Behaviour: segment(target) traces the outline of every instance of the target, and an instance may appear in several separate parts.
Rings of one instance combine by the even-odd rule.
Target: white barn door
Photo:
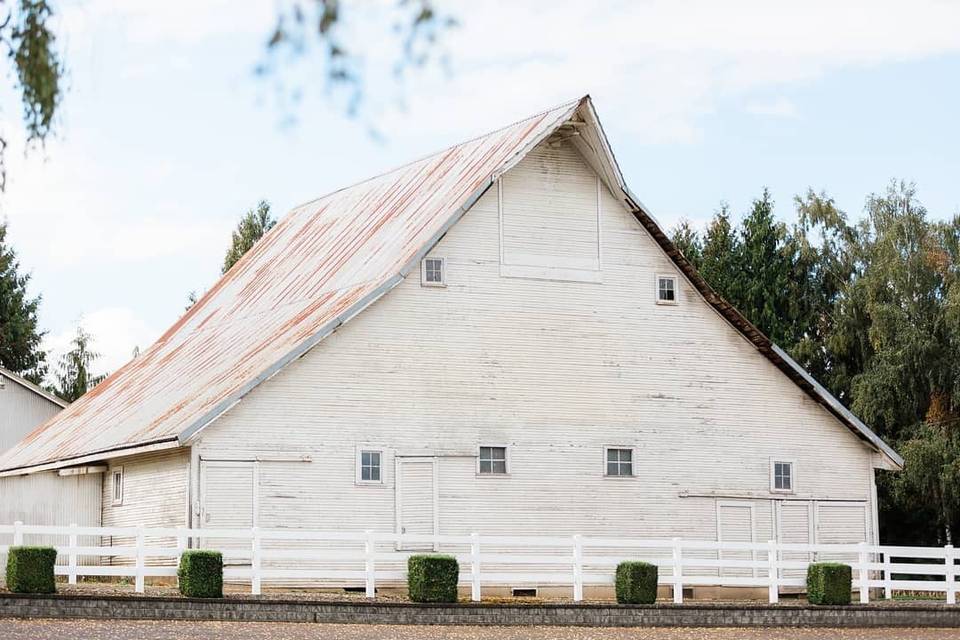
[[[866,503],[854,502],[818,502],[816,508],[816,543],[821,544],[854,544],[867,541],[867,521],[869,513]],[[858,555],[854,553],[819,553],[817,559],[823,561],[832,560],[842,562],[849,562],[856,561]]]
[[[784,500],[776,502],[777,534],[777,540],[782,543],[793,544],[810,544],[814,543],[813,528],[813,510],[812,503],[808,501],[799,501]],[[785,561],[808,561],[812,559],[810,553],[793,551],[791,552],[783,552],[782,556]],[[780,572],[782,576],[792,578],[800,578],[806,575],[805,569],[785,569]]]
[[[397,458],[398,470],[396,488],[398,533],[418,535],[436,535],[438,527],[438,509],[437,464],[435,458]],[[433,550],[435,545],[429,542],[405,542],[397,547],[409,550]]]
[[[200,528],[209,529],[248,529],[256,525],[256,511],[255,498],[257,483],[256,463],[250,462],[220,461],[201,460],[200,466],[201,501],[200,520]],[[214,548],[222,551],[236,549],[249,550],[251,541],[240,538],[204,538],[202,543],[205,548]],[[225,557],[224,562],[236,564]],[[241,564],[250,564],[248,560]]]
[[[756,522],[753,504],[748,502],[731,502],[717,502],[718,541],[730,543],[755,543]],[[755,552],[748,550],[730,550],[726,551],[718,551],[719,558],[725,560],[746,561],[755,560]],[[720,576],[756,576],[756,570],[746,567],[722,567]]]

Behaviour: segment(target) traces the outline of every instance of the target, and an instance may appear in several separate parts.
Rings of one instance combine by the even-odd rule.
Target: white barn
[[[103,464],[103,525],[351,529],[431,533],[584,534],[750,541],[843,542],[878,540],[875,468],[898,469],[902,459],[766,337],[709,288],[624,183],[589,97],[584,97],[295,208],[150,348],[0,458],[4,476]]]

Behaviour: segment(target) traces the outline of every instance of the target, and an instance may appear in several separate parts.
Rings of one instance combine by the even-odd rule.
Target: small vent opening
[[[512,588],[511,592],[513,597],[522,598],[536,598],[538,594],[538,589],[534,587],[523,587],[521,588]]]

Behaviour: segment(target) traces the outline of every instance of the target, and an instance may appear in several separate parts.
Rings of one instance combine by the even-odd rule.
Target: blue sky
[[[274,2],[115,0],[72,0],[59,3],[58,29],[70,74],[56,138],[25,158],[16,108],[0,113],[8,139],[9,187],[0,204],[23,267],[33,272],[32,291],[43,295],[41,318],[54,358],[80,320],[93,333],[106,370],[118,368],[137,345],[145,347],[182,313],[188,293],[212,285],[237,217],[263,197],[280,213],[303,201],[573,97],[591,93],[630,186],[668,227],[685,217],[702,224],[723,200],[739,215],[767,185],[784,219],[792,219],[792,196],[810,187],[827,190],[850,215],[859,216],[867,193],[882,190],[892,177],[913,180],[933,217],[960,214],[960,126],[955,115],[960,112],[960,3],[874,1],[775,3],[746,0],[726,2],[436,2],[461,21],[445,42],[450,72],[428,67],[398,86],[385,71],[398,46],[382,16],[394,2],[349,2],[345,38],[365,45],[363,69],[371,90],[359,118],[345,117],[341,101],[324,93],[317,64],[308,60],[285,67],[282,77],[265,80],[253,74],[278,11]],[[280,98],[277,82],[305,93],[299,104]],[[371,124],[382,132],[382,140],[369,134]]]

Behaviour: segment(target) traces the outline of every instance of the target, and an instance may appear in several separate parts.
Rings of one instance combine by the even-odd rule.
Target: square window
[[[498,474],[503,475],[507,473],[507,451],[506,447],[500,446],[481,446],[479,450],[479,463],[478,470],[481,475],[493,475]]]
[[[445,262],[444,258],[425,258],[422,263],[422,284],[426,286],[445,286],[445,274],[444,272]]]
[[[366,483],[378,483],[382,482],[382,452],[377,450],[362,450],[359,454],[359,468],[358,481]]]
[[[772,466],[772,484],[771,488],[773,491],[786,492],[793,492],[793,466],[792,462],[786,461],[773,461]]]
[[[657,276],[657,304],[677,304],[677,278],[673,276]]]
[[[112,473],[112,503],[115,505],[121,505],[123,502],[123,467],[115,468]]]
[[[630,477],[634,475],[633,470],[633,450],[628,448],[606,448],[606,475],[613,477]]]

